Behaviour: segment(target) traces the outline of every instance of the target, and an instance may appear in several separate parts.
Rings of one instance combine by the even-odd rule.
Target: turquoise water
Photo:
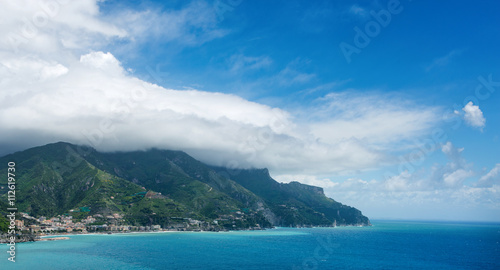
[[[134,234],[92,235],[75,235],[69,240],[29,243],[21,243],[17,245],[16,263],[9,262],[7,253],[3,251],[0,260],[0,269],[291,269],[295,270],[300,269],[500,269],[500,224],[494,224],[417,222],[373,221],[374,227],[316,228],[302,229],[279,228],[274,230],[216,233],[202,232],[186,232]],[[0,245],[0,249],[7,250],[6,245]]]

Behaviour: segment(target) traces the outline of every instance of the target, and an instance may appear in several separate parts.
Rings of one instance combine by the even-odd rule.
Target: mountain
[[[319,187],[302,184],[298,182],[280,183],[272,179],[267,169],[252,169],[248,170],[231,170],[231,179],[237,182],[263,199],[277,218],[273,223],[280,226],[298,226],[309,225],[316,226],[321,225],[325,226],[340,225],[369,225],[370,221],[367,217],[363,216],[361,212],[355,208],[341,204],[332,199],[325,196],[323,189]],[[228,173],[227,169],[214,167],[222,176]]]
[[[166,227],[188,220],[197,220],[200,228],[235,229],[255,227],[321,225],[369,225],[369,220],[357,209],[343,205],[325,196],[321,188],[305,185],[295,182],[287,184],[278,183],[271,178],[267,170],[243,170],[238,174],[229,176],[222,173],[228,169],[211,167],[180,151],[174,151],[153,149],[145,151],[102,153],[92,148],[61,142],[29,149],[0,158],[0,164],[16,162],[16,205],[21,212],[27,212],[34,216],[45,216],[50,217],[63,214],[72,215],[76,220],[92,215],[108,216],[114,214],[119,216],[121,224],[144,225],[158,224]],[[7,170],[1,170],[0,175],[0,194],[6,198]]]
[[[3,232],[8,232],[9,222],[9,221],[6,217],[9,213],[6,212],[8,207],[7,203],[6,203],[2,201],[4,200],[0,201],[0,223],[0,234]],[[0,239],[1,241],[1,236]]]
[[[112,174],[108,173],[97,168],[75,152],[76,146],[64,143],[58,143],[29,149],[25,151],[6,156],[0,159],[1,165],[11,161],[16,163],[16,207],[22,212],[27,212],[34,216],[45,216],[50,217],[71,212],[74,217],[82,218],[90,214],[108,215],[114,213],[126,214],[128,222],[138,220],[137,224],[148,223],[144,221],[145,215],[136,215],[156,203],[152,202],[147,205],[140,203],[144,196],[139,195],[145,190],[138,185]],[[157,210],[161,215],[156,216],[152,222],[159,223],[164,223],[163,217],[169,215],[175,215],[182,211],[183,206],[169,199],[163,199],[163,203]],[[2,172],[1,179],[7,179],[6,172]],[[2,191],[6,192],[4,180]]]

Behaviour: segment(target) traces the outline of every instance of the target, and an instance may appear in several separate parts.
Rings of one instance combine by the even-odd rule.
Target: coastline
[[[369,227],[373,226],[372,224],[363,226],[357,225],[333,226],[318,226],[288,227],[284,227],[278,226],[270,228],[265,228],[257,230],[255,229],[229,230],[214,231],[208,230],[207,231],[201,230],[187,230],[183,231],[179,230],[169,230],[147,231],[128,231],[96,232],[84,233],[80,232],[76,233],[62,233],[51,235],[39,235],[32,241],[20,241],[15,243],[47,241],[70,240],[72,236],[87,235],[99,235],[103,236],[108,235],[110,236],[115,235],[123,235],[146,234],[151,234],[174,233],[226,233],[243,232],[260,231],[264,231],[284,229],[294,229],[317,228],[330,228],[355,227]],[[6,242],[4,243],[0,243],[0,245],[5,244],[9,244]]]
[[[307,228],[312,229],[319,228],[317,229],[332,228],[330,229],[339,228],[368,227],[375,227],[375,225],[371,224],[369,225],[356,225],[334,226],[288,227],[277,226],[272,228],[267,228],[259,230],[250,229],[240,230],[216,231],[190,230],[183,231],[177,230],[142,231],[130,231],[126,232],[122,231],[110,232],[72,233],[66,233],[50,235],[41,235],[33,241],[21,241],[16,243],[47,241],[70,240],[72,236],[85,235],[99,235],[103,236],[108,235],[110,236],[115,235],[127,235],[150,234],[175,233],[231,233],[257,231],[267,231],[283,229],[305,229]],[[498,222],[460,222],[456,221],[454,222],[432,221],[410,220],[375,220],[376,222],[381,222],[381,224],[388,223],[401,223],[437,225],[455,224],[466,225],[500,225]],[[4,243],[0,243],[0,245],[9,244],[6,242]]]
[[[99,235],[103,236],[110,235],[108,236],[117,235],[122,235],[145,234],[151,234],[174,233],[212,233],[229,232],[233,231],[207,231],[199,230],[201,231],[188,230],[184,231],[172,230],[162,230],[160,231],[135,231],[125,232],[121,231],[111,232],[102,232],[80,233],[67,233],[50,235],[39,235],[32,241],[16,241],[16,245],[18,243],[35,242],[44,241],[67,240],[71,239],[71,236],[88,235]],[[234,232],[243,231],[258,231],[254,230],[248,229],[250,230],[233,230]],[[267,228],[259,231],[274,229],[275,228]],[[8,242],[1,243],[0,241],[0,245],[6,244],[7,246]]]
[[[35,242],[42,241],[48,241],[65,240],[69,240],[70,238],[70,237],[54,236],[55,237],[42,238],[42,237],[36,240],[35,241]]]

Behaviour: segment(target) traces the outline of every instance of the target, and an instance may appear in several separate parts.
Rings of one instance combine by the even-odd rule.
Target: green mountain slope
[[[258,224],[267,226],[271,225],[264,216],[265,208],[262,199],[233,181],[220,176],[207,166],[191,157],[184,152],[152,149],[154,150],[119,153],[102,153],[94,152],[86,158],[103,170],[121,177],[152,190],[160,192],[167,197],[179,202],[205,217],[213,219],[239,211],[247,209],[246,219],[254,220]]]
[[[274,223],[280,226],[296,226],[309,225],[316,226],[347,225],[370,225],[369,219],[363,215],[360,211],[355,208],[341,204],[332,199],[325,196],[322,188],[303,184],[296,182],[292,182],[287,184],[279,183],[270,177],[268,169],[253,169],[249,170],[239,170],[232,174],[231,178],[263,199],[278,218]],[[214,168],[220,172],[224,172],[225,168]]]
[[[254,227],[258,224],[263,227],[272,226],[262,213],[264,209],[262,200],[251,192],[230,180],[222,178],[206,166],[182,152],[153,150],[123,153],[100,153],[94,150],[65,143],[55,143],[9,155],[0,159],[1,164],[6,164],[11,161],[15,162],[17,171],[16,204],[20,211],[27,212],[35,216],[53,216],[74,211],[78,212],[81,207],[91,211],[72,215],[81,218],[93,214],[108,215],[112,213],[122,214],[125,220],[135,225],[148,225],[157,224],[165,226],[183,219],[189,218],[209,222],[220,218],[219,227],[234,228],[245,228]],[[6,169],[0,182],[4,187],[0,192],[6,193]],[[145,197],[146,190],[160,194],[153,199]],[[228,219],[241,211],[236,221]]]
[[[157,225],[168,226],[189,218],[198,220],[212,226],[229,229],[248,228],[257,226],[268,227],[273,225],[290,226],[317,225],[369,225],[369,220],[356,209],[343,205],[325,196],[321,188],[294,183],[280,184],[271,178],[267,170],[243,170],[238,174],[229,176],[218,172],[228,171],[223,168],[213,168],[200,162],[183,152],[177,151],[159,150],[107,153],[100,153],[91,148],[60,142],[30,149],[0,158],[0,164],[6,164],[11,161],[16,163],[16,205],[20,211],[27,212],[34,216],[53,216],[68,213],[79,219],[91,215],[99,214],[103,216],[117,214],[124,218],[120,222],[133,225]],[[1,170],[0,175],[0,194],[6,202],[7,170]]]
[[[52,217],[58,215],[71,213],[74,217],[83,218],[89,215],[100,214],[104,216],[114,213],[120,214],[125,217],[125,220],[138,225],[150,225],[156,221],[156,224],[167,224],[169,216],[197,217],[190,214],[183,206],[167,198],[159,199],[160,205],[156,207],[158,213],[152,220],[143,218],[148,215],[143,214],[141,219],[137,219],[137,213],[148,213],[143,209],[149,209],[151,203],[149,199],[137,194],[145,191],[141,186],[98,169],[89,163],[81,156],[73,154],[74,146],[61,143],[34,148],[0,158],[0,164],[6,164],[10,162],[16,162],[16,207],[22,212],[27,212],[33,216],[41,216]],[[6,193],[5,183],[7,179],[6,170],[0,173],[2,188],[0,192]],[[6,200],[4,195],[2,200]]]
[[[5,217],[9,214],[7,211],[8,205],[3,200],[1,201],[0,202],[0,234],[3,233],[7,233],[9,229],[8,230],[9,224],[9,220]]]

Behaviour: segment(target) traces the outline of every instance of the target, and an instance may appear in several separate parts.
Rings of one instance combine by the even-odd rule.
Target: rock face
[[[325,196],[322,188],[314,186],[302,184],[298,182],[280,183],[272,179],[267,169],[234,170],[230,175],[231,179],[237,182],[263,199],[275,215],[276,219],[272,221],[273,225],[278,226],[330,226],[343,225],[370,226],[371,224],[368,218],[361,213],[358,209],[344,205],[332,199]],[[228,171],[224,168],[213,168],[221,174],[225,174]]]
[[[122,214],[126,222],[142,225],[158,224],[166,226],[179,219],[192,219],[219,226],[226,229],[237,229],[258,227],[287,226],[370,225],[369,220],[357,209],[343,205],[325,196],[322,188],[293,182],[286,184],[279,183],[271,178],[267,169],[240,170],[236,173],[225,168],[214,168],[200,162],[183,152],[153,149],[146,151],[101,153],[91,148],[60,142],[30,149],[0,158],[0,165],[14,160],[18,171],[16,176],[17,188],[16,198],[19,211],[27,212],[35,216],[53,216],[84,208],[91,212],[72,214],[81,217],[87,215],[117,213]],[[0,175],[0,185],[6,186],[6,170],[1,170]],[[0,190],[0,196],[6,196],[6,187]]]
[[[297,189],[301,189],[308,192],[311,192],[315,194],[320,196],[324,196],[324,192],[323,188],[309,185],[299,183],[299,182],[294,181],[289,183],[290,187],[293,187]]]

